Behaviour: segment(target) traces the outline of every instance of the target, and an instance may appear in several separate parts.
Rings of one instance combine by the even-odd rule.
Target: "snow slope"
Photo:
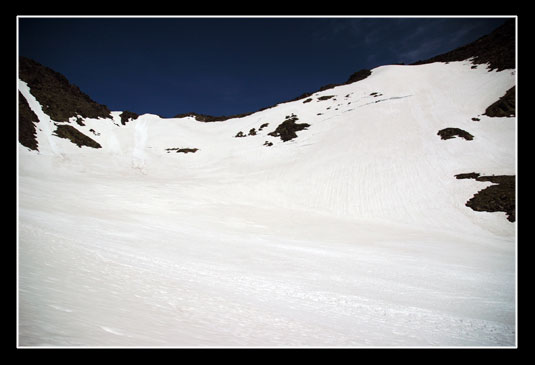
[[[19,146],[18,238],[19,346],[311,347],[426,346],[516,346],[516,224],[506,220],[504,213],[475,212],[463,204],[490,183],[455,179],[454,175],[473,171],[486,175],[516,174],[516,118],[489,118],[480,114],[515,84],[515,71],[488,72],[482,64],[473,70],[469,61],[409,66],[384,66],[373,69],[369,78],[314,94],[310,98],[284,103],[242,118],[205,124],[191,118],[164,119],[148,113],[121,126],[119,112],[112,112],[114,119],[86,119],[83,126],[70,124],[100,143],[103,149],[81,148],[52,134],[55,126],[21,80],[19,89],[38,118],[39,153]],[[297,133],[298,138],[285,142],[269,134],[292,113],[311,126]],[[456,126],[474,135],[474,140],[440,140],[438,130]],[[167,148],[199,148],[195,153],[177,153]],[[258,134],[236,139],[239,130],[246,134],[254,127]]]

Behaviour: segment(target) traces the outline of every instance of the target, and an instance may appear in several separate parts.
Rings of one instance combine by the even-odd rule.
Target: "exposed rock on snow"
[[[318,97],[318,101],[322,101],[330,99],[334,97],[334,95],[326,95],[324,96]]]
[[[283,142],[285,142],[297,138],[297,131],[305,130],[311,125],[306,123],[295,123],[299,119],[296,115],[292,114],[291,116],[287,116],[285,121],[284,121],[272,132],[268,133],[268,135],[276,137],[280,137]]]
[[[346,82],[345,84],[348,84],[360,81],[365,79],[369,76],[371,75],[371,70],[366,69],[362,69],[352,74]]]
[[[30,88],[32,94],[39,102],[44,112],[52,119],[59,122],[69,122],[69,118],[74,117],[81,116],[85,118],[111,118],[110,111],[107,107],[92,100],[88,95],[84,93],[76,86],[70,83],[63,75],[28,58],[24,57],[19,57],[19,78],[27,83]]]
[[[128,122],[136,119],[140,116],[136,113],[128,111],[125,111],[120,114],[121,122],[121,124],[124,125]]]
[[[505,212],[509,221],[514,223],[515,219],[516,194],[515,191],[515,175],[486,176],[482,176],[478,173],[465,173],[463,174],[454,175],[458,179],[474,179],[481,182],[489,181],[495,184],[488,187],[476,193],[471,199],[466,202],[466,206],[467,206],[476,211],[495,212]]]
[[[192,117],[196,120],[202,122],[208,123],[215,122],[222,122],[226,121],[230,119],[242,118],[250,115],[254,113],[242,113],[234,115],[228,116],[222,115],[224,116],[215,116],[193,112],[188,113],[183,113],[175,115],[174,118],[179,118]]]
[[[436,62],[452,62],[470,59],[474,65],[484,64],[488,64],[488,70],[491,71],[495,70],[499,71],[515,68],[515,45],[515,19],[510,19],[491,33],[482,37],[475,41],[467,45],[446,53],[436,56],[424,61],[417,61],[412,65],[418,65]]]
[[[198,151],[200,149],[196,148],[168,148],[164,149],[169,153],[169,152],[174,151],[177,153],[186,153],[184,154],[190,153],[194,153]]]
[[[69,140],[73,143],[80,147],[85,146],[95,148],[101,148],[102,146],[97,142],[92,139],[76,129],[76,128],[69,125],[58,125],[55,131],[55,135],[61,138],[64,138]]]
[[[264,123],[259,127],[259,131],[261,131],[269,125],[269,123]]]
[[[489,106],[485,111],[484,115],[491,117],[511,117],[515,116],[515,104],[516,106],[515,98],[516,100],[515,91],[515,86],[506,91],[504,96],[500,97],[500,99]]]
[[[445,140],[453,138],[457,136],[463,138],[467,140],[473,140],[474,137],[469,133],[459,128],[446,128],[441,130],[437,133],[441,138],[441,139]]]
[[[23,145],[33,150],[38,150],[38,145],[36,137],[36,128],[35,123],[38,123],[38,118],[35,114],[30,108],[26,100],[19,90],[19,142]]]

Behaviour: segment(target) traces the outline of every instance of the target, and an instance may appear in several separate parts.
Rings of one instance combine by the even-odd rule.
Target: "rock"
[[[485,111],[484,115],[491,117],[515,117],[515,109],[516,104],[515,97],[515,86],[514,86],[508,90],[504,96],[500,97],[500,99],[489,106]]]
[[[38,151],[38,144],[36,136],[36,125],[39,121],[37,116],[31,109],[25,98],[19,90],[19,134],[18,138],[20,143],[24,146],[32,150]]]
[[[318,97],[318,100],[321,101],[327,100],[332,98],[335,96],[333,95],[328,95],[324,96]]]
[[[310,125],[306,123],[295,123],[299,119],[293,113],[292,116],[287,116],[287,119],[283,122],[272,132],[267,134],[276,137],[280,137],[283,142],[293,139],[297,137],[296,131],[307,129]]]
[[[453,138],[457,136],[463,138],[467,140],[473,140],[474,137],[469,133],[461,129],[457,128],[446,128],[441,130],[437,133],[441,138],[441,139],[445,140]]]
[[[501,71],[507,69],[515,69],[516,57],[515,48],[516,44],[515,27],[515,19],[508,19],[499,27],[489,34],[484,36],[469,44],[458,48],[449,52],[436,56],[424,61],[418,61],[412,64],[417,65],[438,62],[448,62],[461,61],[470,59],[474,65],[484,64],[488,64],[488,71],[496,70]]]
[[[63,75],[28,58],[20,56],[19,59],[19,78],[28,84],[31,94],[35,97],[42,107],[44,112],[49,115],[52,120],[60,122],[69,122],[70,117],[97,118],[112,118],[110,111],[107,107],[94,101],[76,86],[70,83]]]
[[[362,69],[352,74],[348,79],[345,84],[348,84],[363,80],[369,76],[371,75],[371,71],[367,69]]]
[[[516,203],[515,184],[516,177],[514,175],[482,176],[478,173],[473,172],[471,173],[467,173],[455,175],[456,179],[474,179],[481,182],[488,181],[496,184],[497,185],[492,185],[476,193],[472,198],[467,201],[465,205],[476,211],[496,212],[501,211],[506,213],[507,219],[511,222],[515,222],[515,207]]]
[[[95,148],[101,148],[101,145],[75,128],[69,125],[58,125],[55,131],[55,135],[61,138],[69,139],[73,143],[80,147],[85,146]]]
[[[200,149],[196,148],[166,148],[167,153],[174,151],[177,153],[186,153],[184,154],[190,153],[194,153]]]
[[[121,120],[121,124],[124,125],[128,122],[136,119],[140,116],[136,113],[128,111],[123,111],[120,115]]]

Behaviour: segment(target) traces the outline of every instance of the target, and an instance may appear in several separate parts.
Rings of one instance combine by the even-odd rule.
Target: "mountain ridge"
[[[76,117],[79,115],[86,118],[111,118],[110,111],[106,105],[95,102],[77,86],[71,83],[64,75],[29,58],[20,55],[19,60],[19,78],[27,83],[30,87],[33,95],[37,98],[47,114],[54,120],[61,122],[68,122],[70,117]]]
[[[115,126],[124,126],[141,117],[137,114],[127,111],[121,112],[116,119],[106,106],[95,102],[75,85],[71,85],[64,76],[32,60],[21,57],[20,69],[21,80],[26,82],[30,92],[41,106],[43,112],[50,117],[55,126],[54,136],[69,140],[79,147],[102,148],[99,129],[86,127],[85,120],[92,119],[109,119]],[[487,64],[487,72],[503,72],[504,68],[514,66],[515,34],[514,19],[510,19],[491,33],[455,50],[431,58],[425,61],[419,61],[412,65],[398,67],[416,67],[438,62],[447,64],[451,62],[467,61],[472,65],[471,70],[483,63]],[[366,80],[376,71],[362,70],[354,73],[343,84],[329,84],[322,87],[316,92],[306,93],[287,101],[249,113],[230,116],[213,116],[195,113],[184,113],[168,119],[182,119],[187,118],[206,123],[221,122],[231,119],[242,119],[300,101],[308,107],[312,101],[323,102],[328,100],[332,103],[325,111],[337,111],[344,103],[336,98],[335,93],[328,96],[325,92]],[[23,95],[19,93],[19,140],[21,144],[31,150],[39,151],[37,132],[35,126],[39,119],[31,109]],[[296,132],[308,129],[311,125],[307,119],[302,123],[294,123],[302,117],[291,113],[281,117],[277,125],[266,132],[263,146],[271,147],[275,141],[268,138],[280,136],[282,142],[288,142],[298,137]],[[479,121],[481,116],[494,117],[511,117],[515,115],[515,87],[513,86],[496,101],[492,102],[476,117],[471,117],[472,121]],[[444,140],[460,137],[472,142],[474,136],[470,132],[452,125],[439,129],[437,134]],[[249,135],[237,130],[231,136],[238,137],[254,137],[273,121],[270,122],[248,127]],[[373,91],[367,96],[374,100],[363,105],[410,97],[410,95],[381,98],[383,92]],[[167,145],[164,151],[199,151],[198,146],[184,145]],[[515,193],[508,193],[507,201],[509,213],[514,205]],[[353,110],[350,106],[351,102],[350,93],[344,96],[347,111]],[[495,203],[484,201],[487,207]],[[69,126],[75,122],[79,127]],[[496,43],[495,47],[491,47],[492,42]],[[475,208],[483,209],[472,203]],[[514,185],[508,184],[509,190]],[[319,112],[316,117],[325,113]],[[509,217],[515,217],[510,212]]]
[[[489,72],[494,70],[501,71],[508,69],[514,69],[516,66],[516,38],[515,19],[508,19],[500,26],[490,33],[481,37],[474,41],[450,51],[430,58],[426,60],[415,61],[412,65],[419,65],[437,62],[452,62],[470,59],[474,66],[484,64],[488,64]]]
[[[106,105],[95,102],[75,85],[71,84],[63,75],[26,57],[19,56],[19,76],[22,80],[27,82],[42,105],[49,105],[45,111],[55,120],[62,122],[67,122],[69,118],[74,116],[110,118],[109,110]],[[515,69],[515,19],[510,19],[490,33],[474,41],[450,51],[425,60],[415,62],[410,65],[418,65],[436,62],[444,62],[461,61],[469,59],[475,65],[488,63],[490,71],[494,70]],[[362,69],[349,76],[346,82],[339,84],[327,84],[311,92],[305,92],[294,98],[250,112],[226,116],[222,115],[218,116],[204,114],[195,111],[177,114],[173,118],[192,117],[199,122],[220,122],[236,118],[241,118],[276,106],[285,103],[307,98],[315,93],[363,80],[371,74],[370,69]],[[45,85],[53,85],[57,87],[45,89]],[[137,114],[133,112],[130,117],[135,118]],[[70,93],[74,97],[67,97]]]

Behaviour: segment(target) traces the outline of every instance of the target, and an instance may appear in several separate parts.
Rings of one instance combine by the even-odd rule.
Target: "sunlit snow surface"
[[[21,81],[18,87],[40,119],[38,126],[39,153],[18,145],[18,346],[306,347],[516,346],[516,223],[508,222],[504,213],[475,212],[463,204],[490,183],[455,179],[454,174],[473,172],[484,174],[515,174],[515,118],[489,118],[480,114],[516,82],[514,71],[488,72],[483,65],[474,70],[468,62],[414,66],[385,66],[374,69],[366,80],[313,94],[311,102],[294,101],[241,118],[219,123],[200,123],[191,118],[163,119],[149,113],[122,126],[117,111],[111,119],[85,120],[85,126],[72,125],[101,144],[103,149],[80,148],[51,134],[55,127]],[[267,135],[293,113],[310,127],[288,143]],[[442,141],[436,132],[447,127],[463,128],[475,136],[472,142],[460,138]],[[199,148],[196,153],[167,153],[166,148]],[[258,135],[234,138],[238,131],[246,133],[255,127]],[[336,95],[329,100],[317,101],[322,95]]]

